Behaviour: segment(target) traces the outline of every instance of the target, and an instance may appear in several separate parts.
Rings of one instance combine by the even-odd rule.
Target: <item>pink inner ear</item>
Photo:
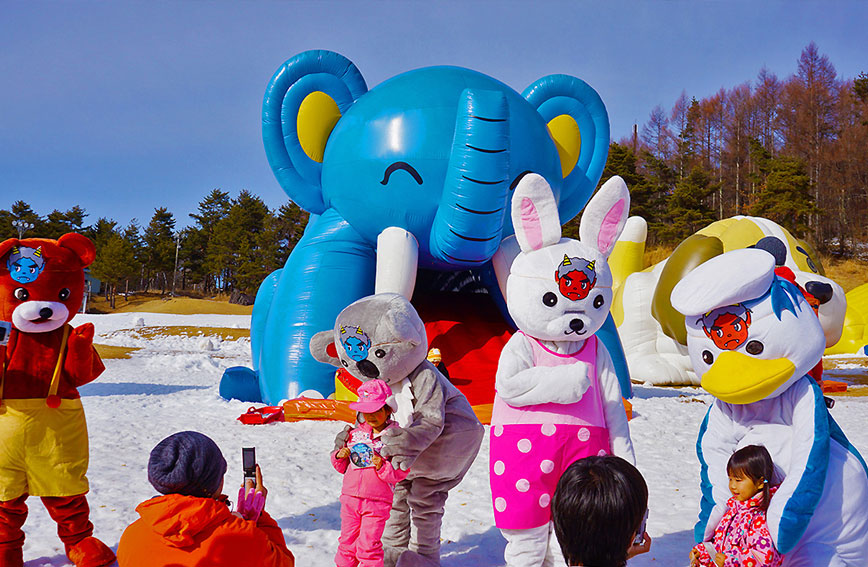
[[[621,199],[609,210],[602,222],[599,233],[597,247],[601,253],[606,254],[613,246],[618,234],[618,225],[622,217],[622,214],[626,206],[625,200]]]
[[[542,229],[539,214],[533,202],[530,198],[524,197],[521,203],[521,226],[528,244],[531,250],[537,250],[541,248],[543,244]]]

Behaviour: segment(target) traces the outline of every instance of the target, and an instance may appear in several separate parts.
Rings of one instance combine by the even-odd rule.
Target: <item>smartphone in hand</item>
[[[242,448],[242,463],[245,481],[252,478],[255,482],[256,472],[256,465],[255,448]]]
[[[646,530],[646,526],[649,513],[648,509],[646,509],[643,519],[639,527],[636,535],[633,541],[633,545],[642,545],[644,541],[644,535]]]

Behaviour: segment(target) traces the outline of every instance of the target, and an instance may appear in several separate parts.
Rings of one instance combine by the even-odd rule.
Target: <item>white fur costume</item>
[[[686,316],[689,356],[703,387],[717,398],[700,428],[697,450],[702,467],[702,500],[700,518],[695,530],[696,541],[709,540],[723,513],[729,493],[726,463],[733,451],[750,444],[764,445],[772,456],[781,485],[771,502],[767,514],[768,527],[778,551],[784,554],[784,567],[868,566],[868,478],[864,461],[829,414],[817,384],[805,375],[822,356],[825,340],[820,323],[796,286],[774,275],[774,257],[760,249],[741,249],[712,258],[689,273],[672,291],[672,305]],[[746,334],[736,347],[718,348],[703,327],[704,315],[720,307],[741,304],[752,312]]]
[[[496,377],[496,396],[492,416],[491,461],[491,481],[496,521],[508,542],[504,555],[508,566],[553,565],[554,557],[561,555],[551,544],[550,502],[554,487],[564,469],[580,457],[610,452],[634,463],[634,454],[618,382],[607,350],[593,335],[606,320],[612,298],[612,277],[606,261],[626,221],[630,198],[624,181],[615,176],[598,191],[585,210],[580,227],[581,241],[562,239],[556,203],[548,183],[539,175],[529,174],[519,182],[512,203],[512,219],[521,252],[511,263],[506,284],[507,306],[520,331],[511,338],[501,354]],[[500,279],[507,264],[503,251],[498,262]]]

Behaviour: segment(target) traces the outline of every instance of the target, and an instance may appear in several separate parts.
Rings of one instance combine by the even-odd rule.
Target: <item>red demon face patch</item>
[[[559,290],[561,294],[571,300],[576,301],[586,298],[596,283],[596,273],[594,269],[594,261],[588,261],[582,258],[575,257],[571,258],[564,254],[564,259],[555,272],[555,279],[558,283]]]
[[[751,311],[740,304],[739,305],[729,306],[714,310],[702,318],[703,329],[705,333],[714,343],[717,347],[723,350],[733,350],[746,342],[751,321]]]

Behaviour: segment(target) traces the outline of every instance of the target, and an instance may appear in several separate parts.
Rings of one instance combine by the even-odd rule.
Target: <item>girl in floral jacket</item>
[[[771,497],[777,489],[769,484],[774,469],[772,459],[764,446],[750,445],[735,452],[727,462],[727,473],[729,477],[729,488],[733,495],[727,502],[727,509],[716,528],[712,542],[704,542],[695,546],[690,553],[690,563],[692,567],[780,567],[783,558],[773,545],[766,521],[766,512]]]

